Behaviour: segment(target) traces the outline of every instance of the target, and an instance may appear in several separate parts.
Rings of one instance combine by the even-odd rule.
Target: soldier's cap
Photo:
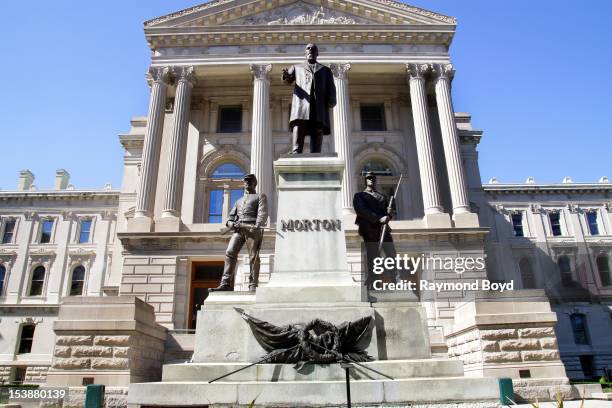
[[[246,174],[243,178],[243,180],[254,179],[252,180],[257,180],[255,174],[249,173],[251,174]]]
[[[376,179],[376,174],[373,172],[369,171],[365,173],[365,178],[368,179],[368,178],[372,179]]]

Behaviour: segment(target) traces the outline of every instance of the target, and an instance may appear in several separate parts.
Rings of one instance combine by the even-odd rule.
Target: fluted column
[[[272,170],[272,163],[273,159],[272,150],[272,139],[270,117],[270,85],[269,74],[272,68],[272,64],[250,64],[250,70],[253,75],[254,84],[253,91],[252,116],[251,165],[251,171],[257,178],[258,184],[257,189],[259,193],[267,194],[269,203],[273,203],[272,194],[272,187],[273,183]]]
[[[461,154],[450,89],[450,78],[454,72],[451,64],[435,64],[434,69],[436,74],[435,85],[436,98],[445,155],[453,209],[453,214],[469,213],[470,209],[464,172],[461,158]]]
[[[177,82],[174,110],[174,120],[168,155],[166,179],[166,187],[163,211],[161,215],[163,218],[179,216],[185,164],[185,150],[191,105],[191,92],[195,82],[194,70],[192,66],[174,68]]]
[[[340,64],[331,64],[330,67],[333,73],[336,90],[336,96],[337,102],[333,110],[334,137],[335,149],[339,158],[345,162],[345,169],[343,175],[341,195],[341,200],[342,208],[344,213],[354,213],[352,202],[355,189],[354,185],[353,170],[353,157],[351,137],[352,129],[350,99],[348,91],[348,72],[350,69],[350,64],[346,63]]]
[[[153,67],[149,69],[149,73],[152,79],[151,91],[148,118],[145,133],[141,167],[140,172],[140,182],[137,194],[137,200],[134,218],[138,218],[151,217],[153,212],[154,195],[157,182],[157,178],[161,145],[161,140],[164,120],[170,69],[167,67]]]
[[[425,215],[439,213],[443,212],[438,189],[438,184],[435,166],[431,134],[428,115],[427,98],[425,86],[425,75],[430,69],[429,64],[406,64],[409,80],[410,92],[418,158]]]

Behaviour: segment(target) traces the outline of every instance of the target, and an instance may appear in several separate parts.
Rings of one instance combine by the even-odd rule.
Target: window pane
[[[223,194],[223,190],[211,190],[209,194],[209,206],[208,223],[222,223]]]
[[[531,265],[529,261],[523,258],[519,264],[522,282],[525,289],[532,289],[536,288],[535,277]]]
[[[33,270],[32,278],[29,296],[38,296],[42,294],[45,276],[45,268],[42,266],[38,266]]]
[[[366,105],[361,104],[360,108],[361,120],[361,126],[362,130],[367,131],[384,131],[386,130],[384,114],[384,104]]]
[[[213,171],[212,176],[213,179],[227,179],[238,178],[242,179],[244,175],[243,171],[238,165],[231,163],[226,163],[219,166]]]
[[[597,212],[593,211],[591,211],[587,213],[587,217],[589,229],[591,235],[599,235],[598,225],[597,220]]]
[[[22,328],[18,352],[19,354],[26,353],[30,353],[32,348],[33,339],[34,335],[35,327],[34,325],[23,325]]]
[[[574,337],[576,344],[589,344],[586,329],[586,320],[585,315],[581,314],[574,314],[570,316]]]
[[[79,243],[87,243],[89,242],[89,238],[92,221],[90,220],[82,220],[81,223],[79,238]]]
[[[602,286],[612,286],[612,273],[611,275],[608,259],[606,256],[599,256],[596,261],[599,274]]]
[[[516,214],[512,214],[512,221],[514,233],[514,236],[520,237],[524,236],[523,232],[522,219],[522,213],[514,213]]]
[[[556,212],[553,212],[549,213],[549,218],[551,226],[552,235],[554,236],[558,236],[562,235],[561,231],[560,220],[560,214]]]
[[[83,291],[85,273],[85,269],[81,264],[73,270],[71,284],[70,292],[70,296],[78,296],[82,295]]]
[[[47,243],[51,242],[51,235],[53,228],[53,220],[44,220],[42,224],[41,232],[41,236],[40,243]]]
[[[13,241],[13,237],[15,225],[15,221],[6,221],[5,223],[3,236],[2,239],[2,243],[5,244],[10,243]]]
[[[241,132],[242,128],[242,106],[227,106],[225,107],[220,107],[219,112],[219,133],[226,133]]]
[[[4,295],[3,294],[3,291],[6,273],[6,269],[4,265],[0,265],[0,296]]]
[[[230,210],[234,206],[237,200],[241,198],[244,194],[244,190],[242,189],[235,189],[230,191]]]
[[[382,161],[377,160],[373,160],[368,162],[364,165],[360,174],[364,175],[368,172],[372,172],[379,176],[392,176],[393,174],[392,170],[391,170],[389,165]]]

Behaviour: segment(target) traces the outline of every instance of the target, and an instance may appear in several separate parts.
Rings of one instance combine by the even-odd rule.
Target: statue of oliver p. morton
[[[312,43],[304,47],[307,61],[301,64],[294,65],[288,69],[283,69],[282,80],[285,84],[290,84],[295,81],[289,126],[292,133],[292,139],[293,143],[292,154],[303,153],[304,140],[306,135],[310,135],[310,153],[321,153],[323,135],[330,135],[329,110],[336,105],[336,90],[331,69],[317,62],[318,52],[318,47]]]

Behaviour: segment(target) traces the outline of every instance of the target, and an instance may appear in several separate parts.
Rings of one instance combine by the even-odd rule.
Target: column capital
[[[177,66],[172,69],[173,73],[176,78],[177,82],[184,82],[188,83],[192,86],[194,86],[196,82],[195,72],[193,66]]]
[[[453,65],[449,63],[450,64],[433,64],[433,71],[438,78],[445,78],[451,81],[454,76],[455,72]]]
[[[161,82],[167,85],[171,82],[171,69],[167,65],[162,67],[150,67],[146,75],[148,82]]]
[[[431,64],[421,63],[420,64],[408,63],[406,66],[406,70],[408,75],[410,79],[424,79],[424,76],[430,72],[432,68]]]
[[[269,74],[272,69],[272,64],[250,64],[249,68],[255,79],[268,81],[269,79]]]
[[[348,75],[348,71],[349,71],[351,67],[350,63],[333,63],[329,65],[334,77],[340,79],[346,79]]]

